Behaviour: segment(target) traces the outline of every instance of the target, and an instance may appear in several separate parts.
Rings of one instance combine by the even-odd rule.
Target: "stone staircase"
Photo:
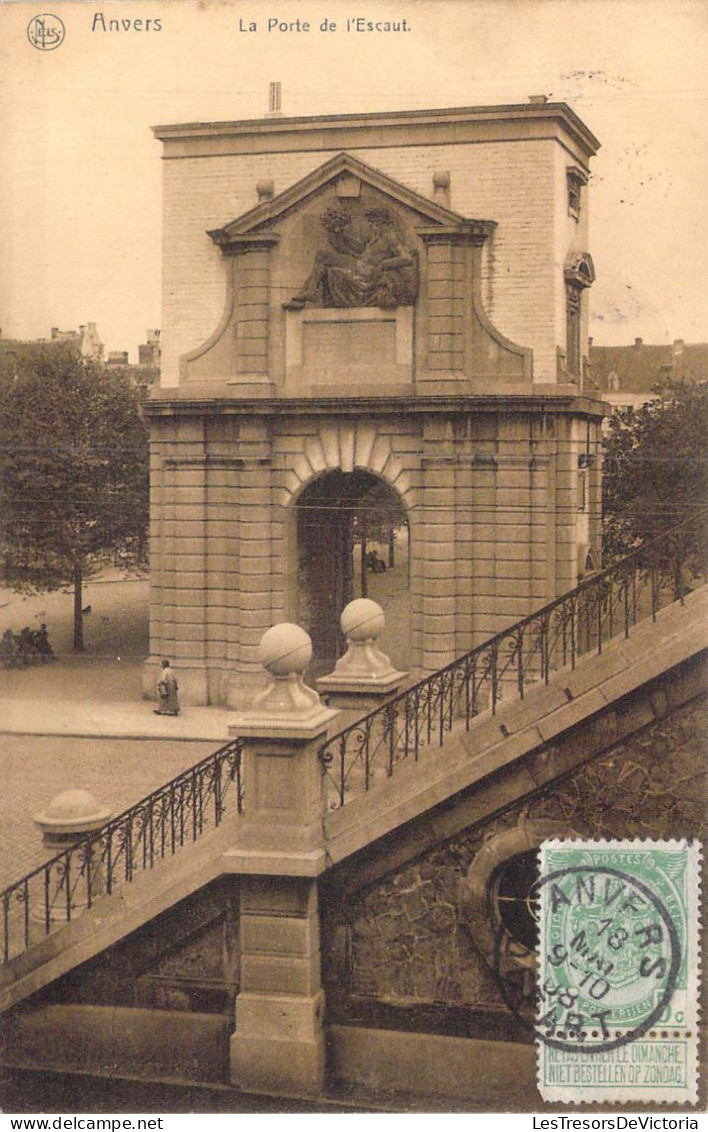
[[[72,1032],[81,1024],[81,1009],[31,1005],[37,995],[218,878],[228,876],[238,883],[241,903],[241,982],[236,1004],[236,1028],[226,1057],[223,1024],[207,1025],[203,1015],[190,1015],[199,1032],[183,1038],[187,1049],[195,1041],[203,1079],[230,1081],[257,1092],[268,1080],[281,1093],[317,1093],[325,1079],[317,895],[318,877],[360,859],[363,850],[378,870],[394,868],[512,802],[533,794],[636,731],[663,711],[704,691],[708,627],[708,585],[695,585],[661,608],[653,585],[649,610],[634,609],[629,619],[626,596],[611,637],[599,632],[589,648],[572,650],[567,665],[551,665],[541,637],[525,636],[534,618],[525,619],[461,661],[426,680],[435,728],[411,723],[410,703],[422,704],[418,684],[329,740],[326,735],[329,714],[313,707],[313,726],[283,717],[275,728],[241,716],[237,802],[217,825],[197,830],[177,852],[160,856],[147,868],[127,870],[123,882],[85,902],[78,915],[52,922],[47,932],[25,931],[26,944],[0,968],[0,1009],[11,1012],[2,1060],[8,1065],[67,1068]],[[375,734],[369,719],[384,720],[376,739],[392,757],[381,761],[373,775],[360,742],[346,790],[333,776],[329,753],[343,750],[341,739]],[[107,1017],[147,1026],[154,1011],[117,1015],[113,1008],[86,1005],[99,1045]],[[35,1050],[38,1011],[52,1010],[53,1047],[62,1051],[60,1065],[45,1043],[40,1054]],[[337,1074],[345,1074],[352,1034],[337,1026],[332,1038]],[[474,658],[483,655],[495,659],[483,669],[488,688],[483,697]],[[575,602],[573,618],[557,622],[571,633],[577,632],[577,593],[558,600]],[[25,925],[32,913],[13,895]],[[130,1053],[115,1072],[130,1075]],[[272,952],[276,936],[286,951]],[[512,641],[513,648],[501,650],[500,641]],[[1,898],[8,917],[8,891]],[[612,605],[602,606],[612,621]],[[462,670],[467,681],[450,675]],[[533,639],[536,651],[522,647]]]

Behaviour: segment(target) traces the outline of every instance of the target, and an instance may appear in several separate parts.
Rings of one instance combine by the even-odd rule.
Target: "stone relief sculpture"
[[[298,311],[308,305],[339,308],[376,307],[387,309],[412,305],[416,300],[418,289],[418,266],[416,253],[406,242],[401,223],[392,211],[384,207],[373,207],[363,210],[352,211],[344,206],[328,208],[320,219],[328,237],[328,245],[316,251],[313,269],[298,294],[283,305],[284,309]]]

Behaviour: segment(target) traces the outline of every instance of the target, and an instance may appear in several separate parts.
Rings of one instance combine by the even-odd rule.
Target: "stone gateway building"
[[[317,672],[331,671],[339,651],[338,619],[353,595],[353,517],[373,489],[403,516],[407,527],[409,608],[397,662],[411,672],[431,672],[567,589],[598,563],[600,502],[599,434],[603,405],[584,389],[588,289],[595,276],[588,245],[587,169],[599,143],[568,106],[534,98],[526,105],[162,126],[154,130],[164,149],[164,275],[162,379],[150,402],[152,464],[151,656],[145,668],[146,689],[152,691],[160,657],[171,657],[185,703],[247,705],[262,675],[256,652],[262,633],[277,621],[298,621],[313,637]]]

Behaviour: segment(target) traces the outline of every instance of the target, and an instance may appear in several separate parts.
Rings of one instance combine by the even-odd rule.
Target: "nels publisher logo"
[[[63,22],[58,16],[49,13],[45,13],[32,18],[28,24],[27,35],[32,46],[41,51],[50,51],[59,47],[65,38],[65,28]]]

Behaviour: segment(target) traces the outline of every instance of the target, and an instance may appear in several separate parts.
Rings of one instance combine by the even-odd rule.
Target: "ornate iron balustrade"
[[[182,773],[100,828],[83,838],[4,890],[0,895],[3,919],[3,955],[7,962],[62,925],[77,918],[101,899],[135,878],[138,874],[152,869],[160,860],[173,855],[187,842],[197,840],[203,833],[220,825],[227,811],[225,799],[231,792],[238,815],[244,811],[241,772],[242,740],[236,739]]]
[[[329,809],[339,808],[358,792],[368,791],[376,778],[390,777],[399,764],[418,760],[424,748],[441,747],[456,722],[468,730],[474,717],[487,710],[495,714],[502,698],[523,697],[529,684],[548,682],[552,671],[575,664],[580,657],[592,652],[601,653],[605,642],[621,634],[628,637],[631,627],[650,617],[654,620],[661,608],[678,600],[683,605],[685,595],[697,582],[706,582],[708,569],[704,512],[615,563],[435,673],[418,682],[331,738],[319,751]]]

